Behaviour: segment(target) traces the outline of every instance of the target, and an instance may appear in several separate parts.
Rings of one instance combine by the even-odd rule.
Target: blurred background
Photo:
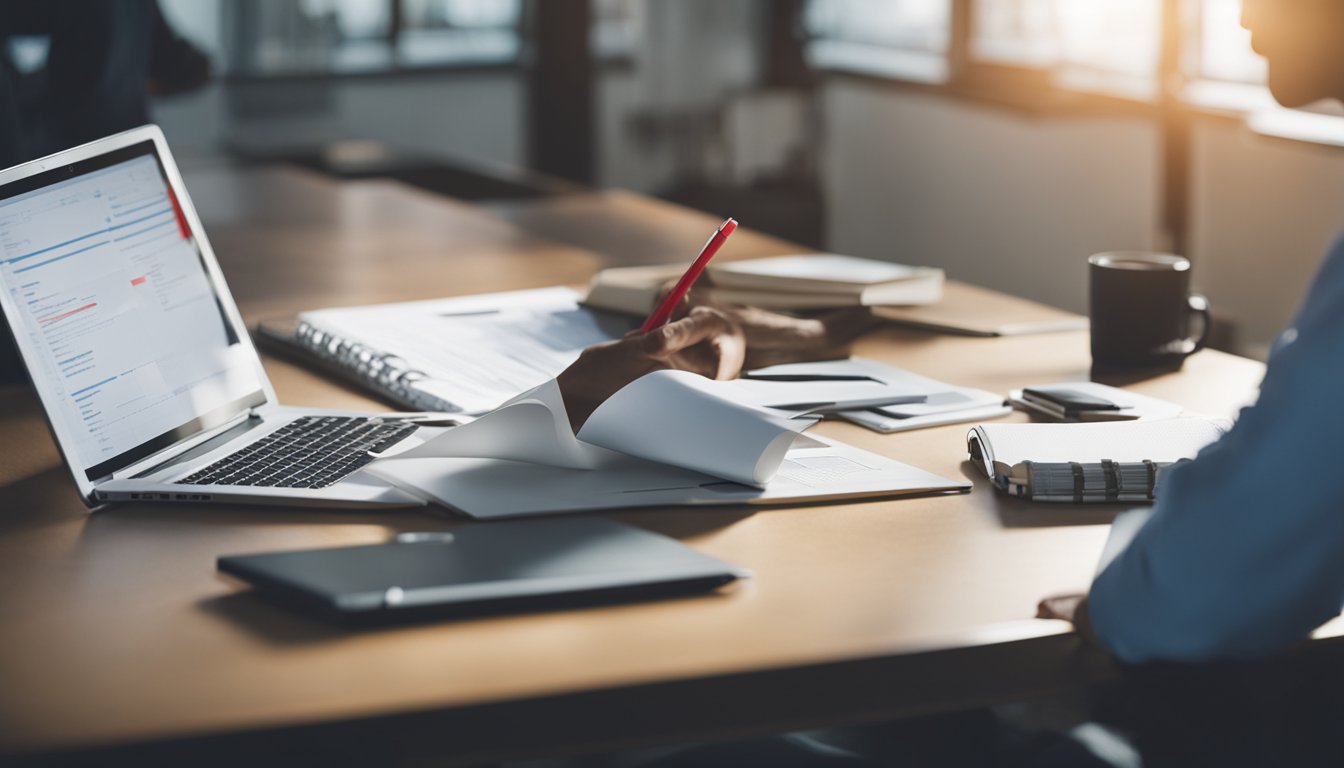
[[[395,178],[446,195],[482,200],[564,193],[580,187],[629,188],[744,221],[812,248],[945,268],[950,276],[1079,311],[1086,310],[1086,256],[1114,249],[1170,249],[1193,258],[1197,287],[1211,297],[1218,319],[1217,346],[1259,357],[1290,316],[1325,247],[1344,221],[1344,113],[1329,107],[1295,112],[1275,107],[1264,85],[1265,70],[1239,25],[1239,0],[160,0],[170,24],[210,56],[214,73],[205,88],[154,101],[152,113],[186,163],[222,158],[291,162],[339,176]],[[42,77],[46,40],[10,37],[5,53],[22,78]]]

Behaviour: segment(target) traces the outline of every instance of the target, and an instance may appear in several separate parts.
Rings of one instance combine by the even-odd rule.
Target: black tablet
[[[448,532],[403,534],[387,544],[221,557],[217,569],[251,583],[267,596],[348,622],[363,623],[534,610],[670,596],[714,589],[750,575],[747,571],[702,554],[664,536],[604,519],[568,518],[468,524]]]

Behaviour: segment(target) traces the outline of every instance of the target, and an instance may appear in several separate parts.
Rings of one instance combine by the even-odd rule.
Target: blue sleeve
[[[1093,583],[1090,600],[1092,623],[1098,639],[1122,661],[1133,663],[1156,661],[1199,662],[1262,655],[1304,638],[1316,627],[1340,613],[1344,600],[1344,336],[1344,245],[1337,247],[1323,269],[1295,325],[1272,356],[1257,405],[1246,409],[1229,435],[1165,477],[1154,514],[1127,549]]]

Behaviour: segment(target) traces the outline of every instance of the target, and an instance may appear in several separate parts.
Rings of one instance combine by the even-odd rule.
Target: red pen
[[[694,262],[677,283],[671,292],[662,303],[649,317],[642,326],[641,331],[647,333],[667,323],[679,303],[683,300],[707,265],[737,228],[739,224],[730,217],[714,232]]]

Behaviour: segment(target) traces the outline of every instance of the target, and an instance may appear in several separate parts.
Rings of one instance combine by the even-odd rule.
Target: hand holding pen
[[[681,301],[685,299],[696,281],[713,258],[738,227],[738,223],[730,217],[712,234],[696,259],[657,308],[647,319],[640,329],[644,334],[666,324]]]
[[[667,369],[686,370],[716,379],[735,378],[741,371],[746,352],[746,343],[740,326],[723,311],[698,306],[676,321],[669,321],[705,267],[737,227],[737,223],[730,218],[714,232],[697,258],[672,291],[638,330],[619,340],[591,347],[557,378],[572,428],[577,432],[592,412],[611,395],[630,382],[650,372]]]

